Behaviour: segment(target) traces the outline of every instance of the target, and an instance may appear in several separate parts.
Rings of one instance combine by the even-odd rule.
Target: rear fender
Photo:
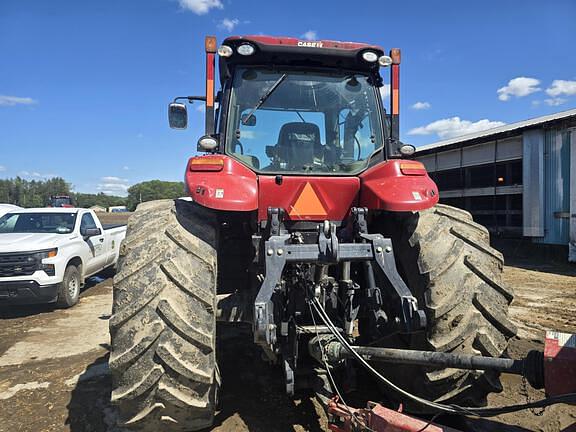
[[[255,211],[258,207],[258,190],[257,177],[255,173],[237,161],[225,155],[204,155],[190,158],[186,167],[185,181],[188,194],[194,201],[205,207],[218,210],[233,211]]]
[[[361,185],[359,207],[366,207],[372,210],[383,210],[396,212],[417,211],[428,209],[437,204],[439,198],[437,186],[419,162],[402,160],[388,160],[369,169],[360,175]],[[421,165],[421,169],[402,169],[400,164],[408,164]]]

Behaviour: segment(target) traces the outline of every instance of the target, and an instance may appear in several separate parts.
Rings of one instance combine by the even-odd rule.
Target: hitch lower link
[[[274,318],[273,294],[280,287],[283,269],[290,263],[316,263],[326,265],[344,262],[365,262],[371,276],[372,286],[368,286],[368,291],[380,291],[375,286],[372,265],[385,277],[392,289],[390,293],[398,307],[399,313],[394,322],[401,331],[408,333],[426,328],[426,317],[424,312],[418,308],[417,301],[399,274],[395,262],[391,240],[379,234],[368,234],[365,217],[367,212],[366,208],[353,208],[351,213],[353,221],[355,243],[341,243],[336,234],[336,225],[326,221],[318,227],[318,243],[308,244],[297,244],[289,243],[291,235],[282,230],[282,222],[283,210],[275,208],[268,208],[268,225],[270,229],[270,235],[264,246],[265,260],[265,276],[254,303],[254,339],[256,343],[270,349],[277,343],[277,331]]]

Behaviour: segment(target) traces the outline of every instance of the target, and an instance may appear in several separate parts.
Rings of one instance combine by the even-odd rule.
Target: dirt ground
[[[128,212],[120,212],[114,213],[102,212],[98,212],[97,215],[102,224],[126,224],[129,216],[134,213]]]
[[[111,279],[92,278],[82,295],[79,305],[69,310],[55,310],[48,306],[23,307],[0,311],[0,432],[26,431],[117,432],[115,410],[109,403],[111,383],[107,365],[109,342],[107,321],[111,312]],[[301,395],[294,401],[283,394],[282,371],[264,364],[246,332],[234,339],[220,340],[220,358],[223,381],[223,401],[213,431],[225,432],[240,431],[260,432],[277,431],[327,431],[326,415],[310,395]],[[511,357],[518,358],[531,349],[543,348],[544,329],[556,329],[576,333],[576,266],[561,264],[533,265],[535,260],[518,260],[510,261],[504,272],[506,281],[515,289],[516,297],[511,310],[512,318],[519,329],[519,336],[512,341],[509,351]],[[525,431],[566,432],[576,430],[576,407],[560,405],[546,409],[541,417],[528,411],[500,416],[487,420],[473,420],[462,418],[441,418],[436,421],[467,431]],[[520,378],[503,374],[504,392],[490,396],[490,405],[505,405],[525,402]],[[543,392],[529,390],[531,399],[543,398]]]

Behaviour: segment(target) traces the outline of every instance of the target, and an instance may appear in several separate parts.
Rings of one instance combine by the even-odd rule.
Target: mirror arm
[[[194,100],[201,101],[206,101],[206,97],[204,96],[182,96],[180,97],[176,97],[173,102],[177,102],[179,100],[186,100],[190,103],[192,104]]]

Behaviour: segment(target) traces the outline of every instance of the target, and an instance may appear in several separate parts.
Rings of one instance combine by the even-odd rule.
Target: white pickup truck
[[[95,213],[91,210],[74,208],[38,208],[13,210],[0,218],[0,307],[4,305],[43,303],[55,303],[60,307],[70,307],[78,302],[80,290],[86,279],[107,268],[115,266],[118,258],[120,245],[126,234],[126,226],[111,226],[103,227]]]

